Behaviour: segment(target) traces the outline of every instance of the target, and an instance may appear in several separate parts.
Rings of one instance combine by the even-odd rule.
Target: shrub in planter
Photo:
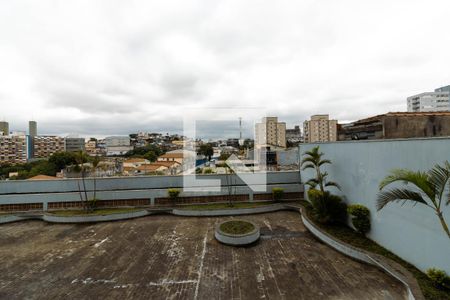
[[[427,276],[431,279],[436,286],[439,287],[443,288],[450,289],[450,278],[446,273],[445,271],[439,269],[433,268],[431,268],[426,271]]]
[[[173,204],[176,204],[176,201],[180,193],[180,190],[179,189],[171,188],[172,189],[168,189],[168,195],[170,199],[171,199]]]
[[[88,200],[87,205],[88,203],[88,208],[90,211],[94,211],[97,207],[98,201],[100,199],[95,198],[91,198],[93,199]]]
[[[328,191],[322,192],[311,188],[308,192],[308,197],[313,209],[313,213],[316,220],[321,223],[331,223],[340,222],[344,223],[346,219],[347,215],[347,205],[343,202],[341,197],[332,194]]]
[[[205,168],[203,172],[203,174],[212,174],[213,173],[212,169],[208,168]]]
[[[274,201],[278,201],[282,199],[284,194],[284,190],[283,188],[275,187],[276,188],[272,188],[272,193],[273,199]]]
[[[370,212],[368,208],[362,205],[358,204],[353,204],[355,205],[351,205],[347,208],[347,212],[352,216],[352,223],[358,232],[364,235],[369,231],[370,231],[371,226],[370,219]]]
[[[315,200],[322,195],[322,192],[319,190],[312,188],[310,189],[309,189],[307,193],[308,197],[308,199],[311,203],[314,199]]]

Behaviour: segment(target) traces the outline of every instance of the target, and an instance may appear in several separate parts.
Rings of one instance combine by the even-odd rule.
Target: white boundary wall
[[[323,169],[329,173],[329,179],[338,182],[342,188],[341,192],[333,188],[332,192],[345,196],[345,201],[349,204],[359,203],[368,207],[371,213],[372,231],[368,234],[370,238],[414,265],[423,271],[434,266],[444,270],[450,274],[450,240],[442,229],[438,219],[432,210],[419,204],[414,207],[409,204],[391,204],[380,211],[376,212],[376,200],[380,181],[394,168],[406,168],[425,171],[431,168],[437,163],[441,163],[450,159],[450,138],[431,138],[423,139],[382,140],[337,142],[331,143],[306,144],[300,145],[300,154],[318,145],[326,158],[331,159],[333,165],[326,165]],[[312,170],[300,171],[302,183],[313,176]],[[443,209],[445,218],[450,225],[450,206]]]
[[[0,204],[44,203],[44,211],[48,202],[56,202],[79,201],[78,183],[82,184],[80,179],[62,179],[60,180],[44,180],[28,181],[24,180],[10,181],[0,181]],[[149,198],[149,204],[154,202],[154,198],[167,197],[167,189],[172,188],[176,188],[183,189],[183,176],[141,176],[137,177],[126,177],[98,178],[96,183],[97,189],[97,198],[104,200],[137,199]],[[273,187],[283,187],[285,192],[303,192],[303,187],[299,181],[300,179],[298,171],[289,171],[285,172],[267,172],[267,186],[264,185],[267,193],[270,193]],[[226,175],[196,175],[204,179],[205,191],[183,192],[179,196],[197,196],[220,195],[227,195],[229,192],[226,186]],[[233,175],[232,183],[233,189],[233,194],[240,195],[245,194],[249,194],[251,200],[253,197],[253,191],[237,176]],[[217,179],[221,180],[222,186],[222,191],[208,191],[208,179]],[[93,198],[93,179],[86,179],[86,187],[88,191],[88,197]],[[184,175],[187,176],[196,176],[194,175]]]

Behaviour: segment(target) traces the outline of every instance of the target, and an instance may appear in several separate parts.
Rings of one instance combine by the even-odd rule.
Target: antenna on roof
[[[244,143],[243,144],[242,131],[242,117],[239,117],[239,145],[241,145],[241,147]]]

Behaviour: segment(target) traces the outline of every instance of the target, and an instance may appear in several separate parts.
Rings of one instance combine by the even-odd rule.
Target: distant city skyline
[[[230,120],[225,122],[220,122],[221,133],[215,132],[214,126],[209,125],[219,122],[206,122],[200,123],[197,127],[197,138],[208,139],[216,139],[239,138],[239,127],[238,120],[234,121]],[[104,133],[97,131],[99,133],[80,133],[72,132],[68,133],[64,132],[57,132],[53,131],[49,132],[41,132],[41,128],[37,135],[56,135],[64,137],[83,137],[87,139],[91,137],[98,138],[104,138],[108,136],[114,136],[127,135],[140,132],[157,133],[173,135],[175,134],[182,135],[184,130],[173,127],[173,130],[167,130],[167,128],[163,128],[159,130],[155,129],[138,129],[128,132],[122,131],[118,133]],[[242,128],[243,138],[254,138],[254,123],[242,120]],[[28,128],[16,128],[9,122],[9,132],[24,132],[28,134]],[[41,122],[37,122],[39,127],[42,127]]]
[[[29,119],[38,120],[40,133],[56,134],[105,135],[125,134],[139,130],[181,133],[183,112],[188,107],[260,107],[287,123],[288,128],[301,124],[313,114],[329,114],[331,118],[346,122],[388,112],[406,111],[406,97],[450,84],[450,74],[444,70],[450,63],[447,12],[450,7],[448,1],[379,1],[370,3],[353,0],[335,1],[279,1],[260,5],[251,1],[210,1],[206,3],[194,0],[153,3],[138,1],[133,3],[95,3],[88,1],[66,1],[62,6],[52,1],[31,2],[21,0],[0,2],[0,118],[9,121],[11,130],[25,130]],[[221,127],[208,128],[219,135],[224,131]]]

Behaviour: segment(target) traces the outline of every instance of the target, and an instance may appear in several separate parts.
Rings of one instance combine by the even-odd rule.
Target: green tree
[[[44,160],[37,162],[37,164],[32,167],[28,174],[29,177],[37,176],[38,175],[42,175],[55,176],[57,171],[55,164],[51,162]]]
[[[327,181],[326,177],[328,176],[328,172],[322,172],[320,168],[323,165],[332,163],[329,159],[323,159],[324,152],[319,152],[319,146],[317,146],[306,152],[301,155],[304,157],[301,163],[302,170],[310,169],[314,169],[316,174],[315,178],[310,179],[304,183],[310,186],[310,187],[315,188],[319,186],[321,192],[324,193],[326,187],[334,186],[340,189],[340,186],[335,182],[331,181]]]
[[[71,152],[58,152],[53,154],[52,154],[49,159],[49,163],[53,163],[55,166],[57,171],[59,171],[65,168],[67,167],[65,166],[76,164],[76,157],[75,153]]]
[[[427,172],[415,171],[404,169],[395,169],[386,177],[382,181],[379,186],[380,192],[377,198],[377,211],[381,210],[388,204],[394,202],[401,202],[403,203],[410,202],[414,204],[420,204],[433,210],[437,216],[443,229],[450,239],[450,232],[443,215],[442,210],[443,204],[448,205],[450,202],[449,198],[445,203],[444,196],[445,190],[450,178],[450,164],[447,160],[443,166],[437,165]],[[401,182],[407,185],[411,184],[413,188],[392,188],[389,190],[382,190],[388,185],[395,182]]]
[[[226,153],[221,153],[219,157],[219,160],[224,161],[226,161],[231,155],[232,154]]]
[[[157,157],[158,157],[156,153],[153,151],[152,150],[148,151],[148,152],[144,154],[143,158],[144,158],[152,162],[156,161]]]
[[[211,158],[214,153],[214,151],[212,145],[209,143],[205,144],[202,144],[199,149],[198,153],[207,157],[208,161],[212,159]]]
[[[164,152],[161,148],[155,145],[151,144],[150,144],[143,147],[137,147],[134,149],[127,152],[124,156],[127,157],[143,157],[149,153],[147,152],[153,152],[155,156],[156,156],[154,160],[150,160],[153,161],[155,161],[157,157],[163,154]],[[153,154],[148,154],[151,155]]]

